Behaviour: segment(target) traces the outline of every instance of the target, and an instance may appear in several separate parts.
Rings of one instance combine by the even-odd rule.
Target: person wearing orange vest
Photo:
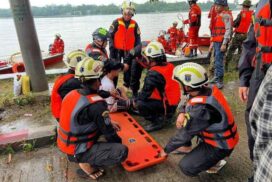
[[[189,42],[189,46],[191,50],[191,54],[190,55],[191,57],[196,56],[197,56],[198,38],[199,29],[201,25],[201,10],[199,6],[196,4],[197,0],[188,0],[189,6],[190,4],[190,9],[188,17],[188,19],[183,21],[183,24],[189,24],[189,30],[188,34]]]
[[[103,166],[110,166],[115,164],[119,164],[125,160],[128,154],[128,148],[120,143],[122,143],[122,139],[118,136],[116,131],[121,130],[118,124],[110,120],[107,104],[104,99],[100,96],[98,92],[100,85],[100,78],[103,72],[103,63],[100,61],[96,61],[88,57],[78,63],[75,72],[75,76],[82,84],[82,89],[73,90],[65,97],[62,103],[57,140],[57,145],[60,151],[61,151],[67,155],[70,162],[74,162],[79,164],[80,169],[77,170],[77,174],[83,177],[88,177],[96,180],[104,174],[104,169],[100,168]],[[106,142],[99,142],[98,140],[101,135],[105,136]]]
[[[64,51],[64,42],[61,38],[61,36],[58,32],[55,36],[55,39],[53,44],[51,46],[50,44],[49,50],[50,54],[54,55],[53,54],[63,53]]]
[[[115,20],[113,22],[109,29],[110,35],[109,47],[110,53],[110,58],[117,61],[121,62],[123,58],[124,70],[124,86],[130,87],[130,83],[133,76],[131,73],[132,62],[134,62],[136,57],[141,53],[141,40],[140,33],[141,35],[140,29],[136,21],[132,19],[135,13],[135,6],[130,2],[124,1],[121,8],[122,17]]]
[[[78,79],[74,78],[75,70],[76,65],[87,56],[84,52],[85,51],[77,50],[73,51],[68,54],[66,62],[65,62],[69,69],[68,70],[67,74],[58,77],[55,82],[52,90],[51,99],[51,108],[52,114],[57,121],[59,121],[61,106],[62,101],[64,98],[70,91],[81,88],[81,84]]]
[[[272,45],[271,36],[272,30],[271,15],[271,2],[267,0],[261,0],[258,4],[255,13],[253,21],[248,31],[246,40],[242,43],[242,51],[238,66],[240,83],[239,90],[239,97],[241,101],[246,102],[245,119],[246,127],[247,125],[248,144],[250,155],[251,160],[255,159],[254,158],[254,148],[257,144],[259,147],[262,143],[255,143],[255,140],[252,135],[251,127],[256,127],[253,125],[251,126],[249,122],[249,116],[254,101],[264,77],[272,62]]]
[[[183,26],[181,26],[178,30],[177,34],[178,38],[178,45],[182,46],[183,43],[185,38],[185,32],[184,34]]]
[[[215,85],[209,86],[208,84],[208,78],[206,70],[201,65],[190,62],[177,66],[174,70],[173,78],[177,80],[181,85],[183,92],[188,96],[188,100],[181,104],[179,114],[176,123],[178,130],[176,134],[170,140],[161,153],[161,156],[165,156],[176,150],[182,146],[186,146],[196,135],[200,140],[199,144],[191,151],[188,151],[186,155],[180,161],[179,166],[182,172],[186,175],[191,177],[195,177],[201,172],[205,171],[209,173],[217,173],[226,163],[225,158],[231,155],[239,140],[239,136],[232,112],[223,94]]]
[[[95,30],[92,35],[93,39],[93,42],[87,45],[86,49],[85,47],[85,51],[87,55],[87,56],[91,57],[96,60],[105,61],[109,60],[108,59],[108,55],[106,49],[107,44],[108,40],[109,36],[110,37],[109,33],[106,29],[102,28],[99,28]]]
[[[177,27],[178,23],[179,22],[175,21],[173,22],[173,26],[169,28],[167,32],[170,36],[170,43],[171,53],[174,54],[175,54],[177,48],[178,38],[178,31]]]
[[[215,6],[217,14],[216,19],[213,30],[212,29],[211,42],[211,48],[212,46],[214,50],[215,60],[215,73],[214,77],[210,80],[211,83],[215,83],[219,89],[222,89],[224,85],[223,83],[224,73],[224,53],[226,52],[227,48],[227,44],[229,43],[232,33],[232,25],[233,21],[231,11],[227,10],[228,6],[227,0],[216,0],[215,2]]]
[[[159,32],[159,35],[157,39],[157,41],[161,43],[162,44],[164,48],[166,53],[171,53],[171,49],[169,44],[166,38],[165,39],[166,33],[166,32],[162,30]]]
[[[156,41],[153,41],[149,43],[144,51],[143,55],[146,59],[150,68],[149,69],[145,79],[143,87],[136,101],[136,107],[139,111],[140,115],[142,116],[151,123],[143,127],[147,131],[153,131],[161,129],[168,124],[174,114],[180,99],[180,92],[179,85],[176,81],[172,79],[172,75],[174,67],[174,65],[170,63],[167,63],[165,52],[162,44]]]
[[[246,0],[241,4],[243,7],[241,11],[238,15],[236,19],[234,21],[233,27],[235,28],[234,31],[235,33],[230,43],[230,45],[227,52],[225,66],[225,70],[227,71],[231,71],[238,68],[238,60],[233,60],[233,55],[237,48],[238,50],[238,56],[239,58],[242,50],[242,42],[246,39],[246,35],[248,31],[252,18],[253,12],[254,11],[250,10],[251,5],[251,1],[250,0]],[[229,65],[231,66],[229,69]]]

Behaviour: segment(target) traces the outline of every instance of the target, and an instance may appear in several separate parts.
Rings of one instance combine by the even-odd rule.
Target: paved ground
[[[128,182],[154,181],[158,182],[163,181],[173,181],[196,182],[200,181],[219,182],[229,182],[247,181],[247,177],[251,175],[251,162],[248,157],[249,156],[247,146],[246,131],[243,116],[243,112],[244,106],[237,100],[237,88],[235,83],[230,83],[224,91],[229,101],[234,112],[240,135],[240,141],[238,146],[233,153],[231,157],[227,159],[228,163],[220,172],[219,174],[212,175],[204,173],[195,178],[190,178],[181,173],[177,165],[182,156],[174,155],[169,156],[166,162],[137,172],[127,172],[120,166],[111,167],[106,169],[106,175],[98,181],[106,181],[111,182],[115,181]],[[13,155],[11,162],[7,165],[8,156],[4,155],[0,156],[0,181],[7,182],[41,182],[60,182],[91,181],[89,180],[78,178],[75,173],[77,166],[74,164],[67,162],[66,157],[54,146],[48,146],[50,147],[40,149],[27,153],[19,152]],[[173,126],[151,134],[163,147],[165,145],[169,138],[175,131],[175,127]]]

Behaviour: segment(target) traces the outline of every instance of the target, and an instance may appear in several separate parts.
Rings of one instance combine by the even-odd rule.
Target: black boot
[[[157,119],[153,121],[149,124],[143,127],[147,132],[157,131],[158,130],[162,129],[165,125],[165,121],[163,117],[158,117]]]

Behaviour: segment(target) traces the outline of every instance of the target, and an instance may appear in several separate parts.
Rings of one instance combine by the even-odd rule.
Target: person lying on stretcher
[[[104,69],[104,76],[101,81],[100,91],[101,90],[102,90],[110,92],[112,96],[109,97],[105,99],[108,105],[108,108],[110,112],[122,111],[129,110],[130,107],[132,102],[131,100],[127,98],[125,89],[122,87],[116,89],[114,85],[114,79],[118,77],[119,73],[121,72],[123,68],[123,64],[119,62],[113,61],[110,60],[110,61],[105,62]]]

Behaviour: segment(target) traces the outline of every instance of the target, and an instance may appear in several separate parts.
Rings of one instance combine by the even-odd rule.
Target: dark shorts
[[[216,148],[210,145],[203,142],[201,142],[198,146],[193,149],[189,154],[185,155],[181,161],[180,160],[179,166],[181,170],[185,175],[193,177],[193,176],[197,176],[200,172],[205,171],[212,167],[213,166],[218,163],[218,162],[231,154],[233,150],[227,150]]]
[[[102,143],[97,143],[93,145],[91,149],[90,149],[84,153],[77,155],[76,157],[69,155],[68,156],[69,161],[79,163],[89,163],[91,166],[96,167],[110,166],[121,163],[122,162],[127,158],[128,153],[128,149],[126,146],[119,143],[104,143],[100,142]]]

